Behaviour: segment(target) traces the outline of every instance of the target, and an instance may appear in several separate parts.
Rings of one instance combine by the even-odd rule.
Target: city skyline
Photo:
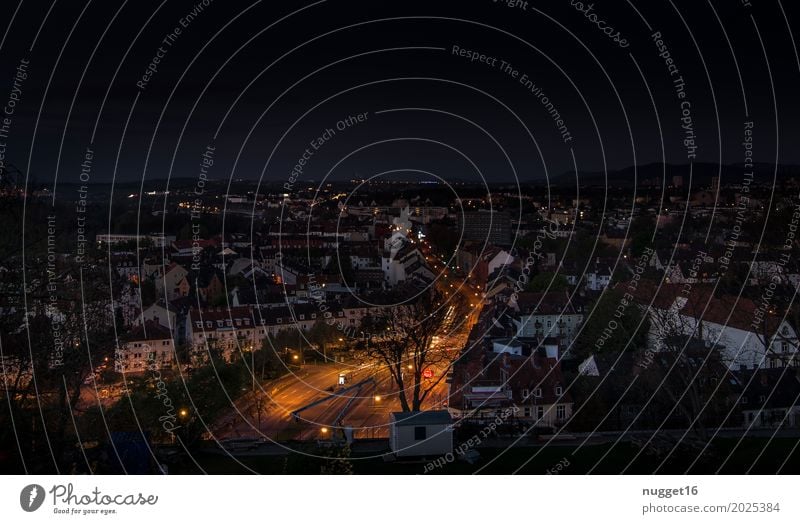
[[[0,5],[0,283],[0,473],[66,476],[62,486],[28,482],[10,489],[16,511],[75,515],[77,504],[101,510],[110,485],[89,490],[72,475],[416,475],[658,475],[656,484],[621,490],[627,480],[600,483],[639,512],[742,512],[747,482],[714,501],[701,474],[796,474],[800,469],[800,182],[800,59],[793,31],[800,13],[797,2],[750,2],[458,0],[393,2],[318,0],[299,3],[141,0],[35,3],[18,0]],[[747,499],[757,513],[793,514],[778,490],[774,499]],[[508,495],[489,492],[483,506],[503,506]],[[686,475],[686,485],[669,487],[666,475]],[[574,504],[574,488],[550,505]],[[443,490],[437,505],[458,494]]]

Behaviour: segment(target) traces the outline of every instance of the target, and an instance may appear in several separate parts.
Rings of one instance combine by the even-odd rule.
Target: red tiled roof
[[[558,359],[545,357],[535,351],[528,357],[516,356],[480,351],[471,351],[453,367],[453,380],[451,385],[450,406],[459,409],[464,408],[464,400],[471,400],[475,408],[483,399],[495,405],[502,400],[498,392],[484,391],[473,391],[477,387],[504,387],[511,390],[512,398],[504,397],[508,403],[525,404],[551,404],[573,401],[567,392],[558,397],[555,393],[556,386],[564,386],[564,381]],[[537,389],[541,389],[541,396],[535,398],[532,392]],[[525,399],[522,394],[524,390],[528,390],[529,396]]]
[[[759,305],[750,299],[728,295],[713,297],[713,287],[707,284],[694,284],[689,288],[682,284],[663,284],[658,289],[658,283],[650,280],[641,279],[634,291],[630,290],[629,283],[621,283],[616,286],[617,291],[631,293],[638,304],[662,310],[666,310],[672,307],[678,298],[683,298],[687,300],[680,310],[681,315],[703,321],[731,327],[747,331],[753,331],[752,323],[756,318],[756,311]],[[764,315],[768,336],[773,335],[780,325],[780,320],[777,316],[770,314]]]
[[[252,319],[251,309],[246,306],[241,306],[237,307],[226,307],[212,308],[200,310],[196,309],[191,309],[190,316],[192,322],[201,321],[210,321],[215,322],[218,320],[243,319],[245,318]]]
[[[518,294],[517,303],[521,312],[527,314],[550,314],[554,315],[575,313],[570,301],[568,291],[552,291],[550,292],[523,292]]]
[[[162,340],[171,339],[172,337],[170,330],[166,327],[161,325],[156,321],[147,320],[144,325],[140,326],[128,335],[126,338],[132,341],[141,341]]]
[[[660,287],[657,282],[651,280],[641,279],[636,285],[631,282],[623,282],[616,284],[615,289],[621,293],[628,293],[634,296],[634,301],[643,306],[651,306],[660,309],[668,309],[674,304],[676,299],[681,296],[684,286],[680,284],[662,283]],[[695,289],[699,292],[703,286],[695,286]]]

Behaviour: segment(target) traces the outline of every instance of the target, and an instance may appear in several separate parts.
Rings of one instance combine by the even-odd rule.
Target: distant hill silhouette
[[[721,172],[719,164],[713,163],[693,163],[692,178],[690,182],[688,164],[679,165],[675,164],[652,163],[639,166],[636,170],[633,166],[618,170],[610,170],[607,175],[601,171],[587,172],[579,172],[579,182],[581,186],[600,186],[631,187],[635,185],[647,185],[651,182],[665,180],[667,185],[672,185],[673,176],[683,176],[683,185],[695,187],[710,186],[713,177],[720,175],[722,185],[729,184],[740,184],[743,178],[743,171],[742,164],[722,165]],[[754,166],[754,183],[768,184],[772,182],[774,175],[779,180],[794,177],[800,178],[800,166],[792,165],[777,165],[777,174],[775,174],[775,165],[757,162]],[[562,187],[575,187],[575,172],[568,172],[551,178],[551,185]]]

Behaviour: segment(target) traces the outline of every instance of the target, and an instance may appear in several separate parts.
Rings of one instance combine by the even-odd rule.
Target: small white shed
[[[438,456],[453,452],[452,419],[448,411],[444,410],[436,411],[400,412],[391,413],[390,448],[397,457]]]

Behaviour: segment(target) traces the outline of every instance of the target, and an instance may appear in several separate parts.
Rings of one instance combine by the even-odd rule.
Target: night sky
[[[8,128],[4,160],[40,183],[77,182],[88,146],[93,152],[90,182],[153,180],[196,176],[207,146],[215,147],[211,178],[286,180],[301,156],[308,159],[298,180],[347,179],[405,170],[427,171],[446,180],[535,180],[573,170],[598,171],[654,162],[742,162],[744,123],[752,120],[755,160],[800,165],[799,64],[791,29],[800,23],[797,2],[754,2],[754,7],[735,0],[596,1],[590,5],[564,0],[518,2],[480,1],[404,1],[236,2],[152,1],[29,1],[1,3],[0,105],[18,95]],[[660,32],[674,71],[657,45],[654,32]],[[23,59],[28,63],[24,81],[16,74]],[[487,55],[472,63],[466,51]],[[155,58],[157,70],[144,79]],[[537,86],[533,90],[521,80],[526,77]],[[678,99],[677,79],[686,98]],[[683,142],[692,137],[696,149]]]

